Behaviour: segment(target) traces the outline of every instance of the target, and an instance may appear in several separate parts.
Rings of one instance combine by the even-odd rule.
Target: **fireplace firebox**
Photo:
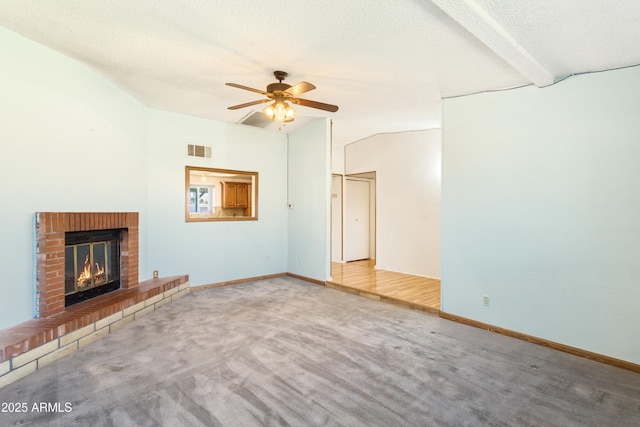
[[[110,229],[108,230],[100,230],[73,232],[65,233],[65,306],[69,306],[96,296],[116,290],[120,288],[120,244],[122,236],[122,229]]]

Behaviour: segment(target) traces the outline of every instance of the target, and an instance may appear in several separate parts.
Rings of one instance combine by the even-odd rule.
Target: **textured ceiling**
[[[640,3],[636,0],[326,0],[320,1],[260,0],[1,0],[0,5],[0,25],[88,64],[149,107],[236,123],[262,105],[231,111],[225,107],[260,99],[261,95],[226,86],[226,81],[261,89],[274,81],[273,70],[289,71],[288,84],[309,81],[318,87],[303,97],[341,106],[336,114],[298,106],[298,119],[283,129],[288,132],[312,117],[327,116],[333,118],[334,143],[347,144],[373,134],[440,127],[441,119],[441,98],[530,84],[545,86],[572,74],[640,64]]]

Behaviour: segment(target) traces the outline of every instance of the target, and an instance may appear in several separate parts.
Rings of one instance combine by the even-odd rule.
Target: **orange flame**
[[[106,278],[104,266],[100,267],[98,263],[95,263],[95,270],[93,276],[92,274],[89,254],[87,254],[84,261],[84,267],[77,279],[77,284],[78,288],[84,288],[89,287],[92,283],[92,277],[94,286],[100,284],[106,281]]]

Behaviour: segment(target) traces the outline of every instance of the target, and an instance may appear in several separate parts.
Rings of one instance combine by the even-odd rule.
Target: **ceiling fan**
[[[285,122],[292,122],[295,118],[296,112],[288,103],[333,112],[338,111],[338,106],[310,100],[297,97],[300,95],[316,88],[313,84],[304,81],[292,86],[282,81],[289,75],[283,71],[274,71],[274,75],[278,82],[269,84],[265,91],[249,87],[234,83],[226,83],[226,85],[262,94],[268,98],[228,107],[229,111],[243,108],[254,105],[270,102],[273,103],[262,110],[263,114],[271,120]]]

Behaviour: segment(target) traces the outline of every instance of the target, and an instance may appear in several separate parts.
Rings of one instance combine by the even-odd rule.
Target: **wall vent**
[[[191,144],[187,144],[187,156],[191,157],[210,158],[212,157],[212,147],[210,146],[197,145]]]

